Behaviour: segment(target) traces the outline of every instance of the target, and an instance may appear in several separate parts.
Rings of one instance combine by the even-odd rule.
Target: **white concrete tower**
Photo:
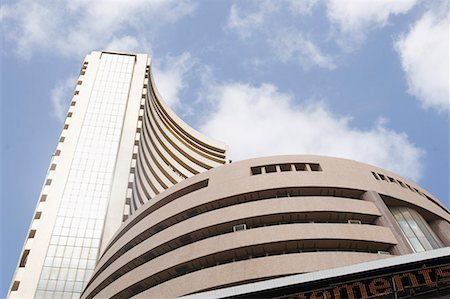
[[[150,78],[150,60],[146,54],[135,54],[100,52],[91,52],[84,60],[60,139],[51,159],[50,165],[11,285],[8,298],[79,298],[82,290],[90,279],[98,259],[113,235],[125,219],[145,201],[183,179],[218,165],[227,163],[226,145],[208,139],[188,126],[174,115],[160,97]]]

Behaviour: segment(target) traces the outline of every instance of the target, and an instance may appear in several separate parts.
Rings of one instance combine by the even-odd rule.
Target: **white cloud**
[[[254,30],[258,29],[259,27],[263,26],[266,17],[273,12],[276,8],[272,3],[268,1],[260,2],[256,11],[244,11],[235,4],[234,3],[231,7],[227,25],[227,29],[234,31],[242,38],[246,38],[250,36]]]
[[[257,30],[266,27],[271,30],[273,29],[269,20],[275,13],[280,12],[284,7],[291,13],[296,16],[311,14],[314,7],[318,4],[318,0],[304,0],[300,1],[296,0],[268,0],[264,1],[256,1],[252,2],[255,9],[243,9],[234,3],[231,7],[226,29],[236,32],[241,38],[248,38]]]
[[[61,122],[65,120],[67,109],[68,103],[71,99],[73,94],[74,87],[76,83],[77,79],[75,76],[71,76],[66,79],[58,82],[50,91],[51,96],[51,100],[53,108],[53,113],[51,114]]]
[[[295,14],[296,15],[306,15],[311,14],[314,8],[319,2],[319,0],[304,0],[300,1],[296,0],[285,0],[286,3],[291,13]]]
[[[116,38],[116,37],[112,38],[107,45],[102,48],[107,51],[128,52],[134,52],[151,53],[150,43],[144,38],[140,39],[135,37],[126,35],[121,37]]]
[[[331,56],[323,53],[319,47],[312,41],[304,36],[302,32],[295,28],[282,28],[276,24],[277,18],[283,10],[285,8],[296,17],[312,13],[312,9],[318,4],[317,0],[300,1],[290,0],[279,0],[277,1],[259,1],[254,3],[256,8],[252,10],[245,10],[233,4],[231,8],[227,25],[227,29],[236,33],[242,38],[249,38],[255,31],[260,30],[266,42],[274,53],[276,57],[284,63],[293,62],[298,63],[306,70],[314,66],[329,69],[333,69],[336,67]]]
[[[333,24],[337,25],[339,31],[343,36],[344,41],[341,41],[342,45],[351,48],[353,47],[352,42],[357,44],[363,41],[368,30],[378,27],[384,27],[387,23],[390,16],[400,14],[406,13],[416,4],[417,0],[332,0],[326,2],[328,17]]]
[[[404,133],[399,133],[389,129],[380,121],[368,130],[362,130],[352,126],[350,118],[334,116],[324,104],[316,102],[300,106],[295,105],[290,95],[279,92],[275,86],[268,84],[254,86],[238,83],[221,85],[213,85],[205,92],[216,106],[216,110],[205,118],[204,123],[200,126],[200,130],[209,136],[226,141],[230,147],[232,158],[238,160],[265,155],[296,154],[316,154],[336,156],[357,160],[389,169],[417,181],[422,173],[422,161],[423,151],[410,142]]]
[[[336,67],[332,57],[329,55],[323,53],[312,41],[305,38],[302,33],[298,32],[295,30],[291,30],[287,31],[281,31],[276,34],[270,43],[277,57],[284,63],[295,62],[302,66],[306,70],[314,66],[332,70]]]
[[[109,1],[105,0],[94,1],[82,0],[67,0],[54,2],[41,0],[20,0],[15,3],[1,5],[2,23],[7,40],[14,42],[16,52],[19,56],[28,57],[36,50],[51,50],[63,55],[84,55],[91,50],[100,50],[109,45],[117,45],[119,41],[125,42],[120,46],[122,50],[144,50],[148,49],[147,37],[164,24],[170,23],[192,13],[197,6],[188,0],[170,0],[166,1],[160,0],[147,1],[143,0],[128,1],[124,0]],[[139,32],[137,37],[132,37],[134,31]]]
[[[173,109],[178,107],[181,103],[179,96],[180,91],[185,87],[185,83],[183,82],[183,78],[189,70],[190,71],[196,62],[189,53],[184,53],[176,57],[169,56],[164,58],[153,67],[153,72],[156,86],[159,92],[167,104]]]
[[[406,74],[409,90],[409,92],[419,100],[425,108],[434,108],[441,111],[449,111],[449,97],[450,93],[449,86],[449,23],[446,13],[441,18],[431,12],[427,12],[414,24],[406,35],[402,35],[395,43],[395,48],[400,56],[403,69]]]

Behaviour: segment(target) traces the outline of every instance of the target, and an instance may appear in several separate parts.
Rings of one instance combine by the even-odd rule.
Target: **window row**
[[[376,180],[383,181],[391,183],[395,183],[402,187],[418,194],[431,200],[433,200],[431,198],[416,188],[402,181],[391,177],[380,173],[376,173],[372,171],[371,173]]]
[[[322,167],[317,163],[284,163],[282,164],[274,164],[258,166],[251,167],[251,174],[253,175],[257,175],[265,173],[285,172],[290,171],[322,171]]]

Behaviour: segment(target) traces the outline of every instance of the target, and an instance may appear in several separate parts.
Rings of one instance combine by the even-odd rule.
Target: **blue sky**
[[[228,143],[232,160],[238,160],[258,156],[281,154],[321,154],[349,158],[383,167],[417,182],[449,206],[449,52],[448,1],[390,0],[353,0],[197,1],[182,0],[172,1],[99,1],[77,0],[67,1],[20,0],[3,2],[0,9],[2,30],[1,77],[2,204],[1,208],[2,258],[1,295],[6,294],[30,222],[52,153],[56,145],[80,67],[86,54],[93,50],[131,51],[149,53],[153,58],[152,66],[157,86],[164,98],[184,120],[205,134]]]

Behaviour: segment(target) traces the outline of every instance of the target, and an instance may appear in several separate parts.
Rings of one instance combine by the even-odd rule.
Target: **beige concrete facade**
[[[170,298],[222,287],[299,273],[304,273],[370,261],[413,252],[410,242],[389,210],[394,207],[403,206],[418,212],[438,237],[449,232],[444,231],[450,221],[450,214],[438,200],[418,185],[383,169],[349,160],[327,157],[298,155],[260,158],[232,163],[205,172],[183,181],[151,199],[126,221],[113,238],[98,263],[93,277],[81,298],[132,297],[163,297]],[[440,237],[439,246],[448,246],[446,239]]]

